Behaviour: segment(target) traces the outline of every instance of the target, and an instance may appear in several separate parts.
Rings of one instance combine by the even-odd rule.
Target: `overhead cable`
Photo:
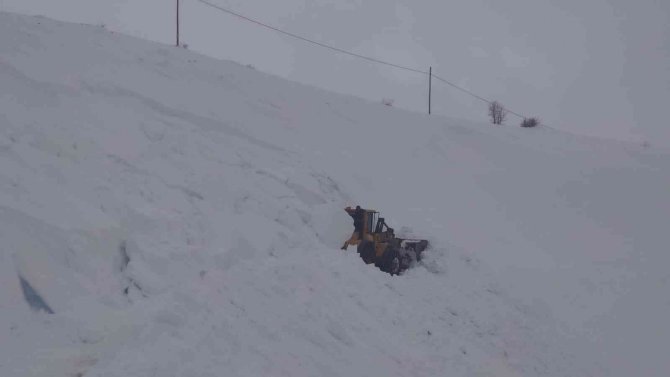
[[[206,0],[196,0],[199,2],[212,8],[255,24],[305,42],[334,51],[351,56],[369,61],[375,63],[393,67],[399,69],[429,76],[429,72],[415,68],[405,66],[349,51],[307,38],[281,29],[251,18]],[[437,80],[446,84],[479,100],[489,104],[494,102],[475,93],[437,75],[431,74]],[[520,118],[525,119],[525,116],[513,111],[506,109],[506,111]]]

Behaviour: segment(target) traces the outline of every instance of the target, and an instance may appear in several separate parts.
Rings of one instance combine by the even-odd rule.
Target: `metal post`
[[[430,67],[429,70],[429,94],[428,113],[430,116],[431,112],[432,86],[432,67]]]
[[[176,46],[179,47],[180,45],[180,4],[179,0],[176,0]]]

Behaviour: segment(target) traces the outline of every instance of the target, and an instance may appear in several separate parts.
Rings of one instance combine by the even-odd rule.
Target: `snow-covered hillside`
[[[652,148],[575,136],[544,128],[497,127],[411,113],[291,83],[231,62],[217,61],[183,50],[118,35],[100,28],[0,13],[0,376],[462,376],[667,376],[670,372],[670,331],[664,320],[670,317],[668,231],[670,220],[670,153]],[[380,210],[394,228],[430,239],[433,246],[425,260],[402,276],[392,277],[364,264],[354,252],[338,250],[353,228],[343,207],[356,204]]]

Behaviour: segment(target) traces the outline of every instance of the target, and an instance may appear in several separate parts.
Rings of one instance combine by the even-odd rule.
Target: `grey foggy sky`
[[[455,0],[451,1],[373,0],[284,0],[208,0],[291,32],[358,53],[422,69],[431,65],[437,74],[485,97],[499,100],[515,111],[539,117],[554,128],[601,137],[635,140],[648,140],[653,144],[670,145],[670,122],[665,113],[670,101],[670,1],[662,0]],[[335,54],[245,22],[207,7],[194,0],[182,0],[183,22],[182,39],[193,50],[216,57],[253,65],[261,70],[301,82],[378,101],[385,97],[395,99],[395,106],[425,112],[427,97],[426,77]],[[42,14],[56,19],[106,25],[110,29],[165,43],[174,41],[174,0],[0,0],[2,10],[30,14]],[[482,103],[446,86],[434,83],[434,113],[486,121],[486,108]],[[517,126],[518,120],[510,116],[508,124]]]

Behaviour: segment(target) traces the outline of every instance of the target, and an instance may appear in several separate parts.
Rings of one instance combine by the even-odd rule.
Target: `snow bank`
[[[559,133],[549,129],[492,128],[485,125],[409,113],[281,80],[233,63],[213,60],[187,51],[120,36],[103,29],[0,13],[0,311],[0,374],[4,376],[127,376],[131,375],[188,376],[426,376],[449,375],[507,376],[666,375],[670,368],[663,354],[670,338],[663,319],[670,315],[665,227],[670,219],[668,152]],[[356,204],[380,210],[394,228],[432,240],[424,262],[401,277],[392,277],[362,263],[355,253],[338,250],[353,228],[343,207]],[[30,310],[22,278],[54,313]]]

